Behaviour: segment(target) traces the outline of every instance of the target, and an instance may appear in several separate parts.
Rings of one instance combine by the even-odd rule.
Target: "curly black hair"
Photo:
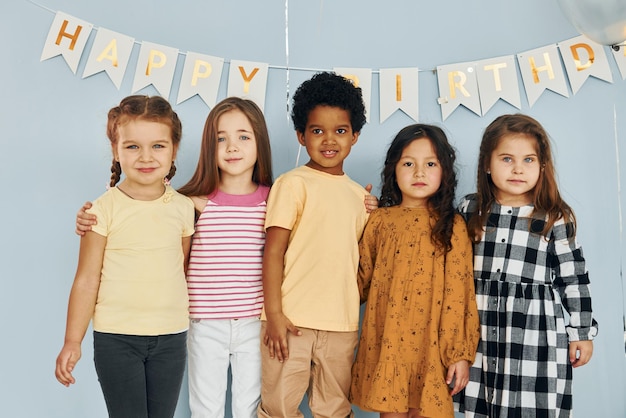
[[[390,145],[387,152],[382,175],[382,187],[380,201],[380,207],[387,207],[400,205],[402,201],[402,194],[397,184],[396,171],[396,166],[402,155],[403,150],[413,141],[422,138],[429,139],[434,148],[442,170],[441,184],[436,193],[429,198],[428,202],[430,213],[434,215],[436,220],[431,232],[431,237],[434,243],[445,253],[451,249],[451,240],[455,213],[454,200],[457,183],[455,165],[456,157],[454,148],[449,143],[443,130],[437,126],[422,124],[412,124],[400,130]]]
[[[322,72],[316,74],[310,79],[302,83],[296,91],[293,97],[293,104],[291,116],[296,131],[304,133],[310,112],[316,107],[321,105],[341,108],[350,114],[351,125],[353,133],[359,133],[366,121],[365,114],[365,108],[362,97],[361,89],[357,87],[349,80],[333,72]]]

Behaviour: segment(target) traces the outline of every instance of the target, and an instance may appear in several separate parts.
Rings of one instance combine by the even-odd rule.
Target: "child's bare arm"
[[[283,228],[275,227],[267,228],[262,270],[265,314],[267,322],[265,335],[263,337],[263,343],[268,347],[270,358],[276,358],[281,362],[289,358],[287,338],[287,332],[297,335],[302,334],[282,312],[282,296],[281,289],[283,277],[284,257],[288,244],[289,237],[291,231]]]
[[[95,215],[85,212],[92,207],[92,203],[88,201],[81,207],[77,214],[76,223],[76,228],[75,232],[77,235],[84,236],[86,232],[91,231],[91,227],[97,223],[97,220]]]
[[[589,340],[582,341],[573,341],[569,343],[569,359],[571,363],[574,368],[582,366],[588,363],[592,357],[593,349],[593,341]]]
[[[68,308],[66,329],[64,345],[57,358],[55,374],[59,382],[67,387],[75,382],[72,372],[81,355],[81,344],[94,311],[100,282],[100,275],[106,242],[106,238],[93,232],[89,232],[81,239],[79,260],[76,274],[70,295]]]

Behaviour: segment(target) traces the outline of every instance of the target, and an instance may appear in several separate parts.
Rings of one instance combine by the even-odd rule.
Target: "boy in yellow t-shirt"
[[[324,72],[315,75],[298,88],[293,99],[292,117],[299,143],[305,146],[310,159],[306,165],[287,172],[276,180],[269,194],[266,218],[266,241],[263,262],[264,309],[262,317],[262,394],[258,411],[260,417],[296,416],[305,392],[309,394],[309,405],[314,416],[346,417],[352,414],[348,396],[351,380],[351,367],[358,336],[360,294],[357,286],[358,242],[367,220],[364,199],[368,192],[344,173],[343,162],[357,141],[365,120],[365,110],[360,89],[344,78],[334,73]]]

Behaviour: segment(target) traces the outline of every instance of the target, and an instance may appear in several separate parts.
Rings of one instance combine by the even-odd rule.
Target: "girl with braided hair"
[[[99,222],[81,238],[78,266],[70,295],[64,345],[56,361],[56,379],[66,387],[76,382],[72,373],[81,355],[81,344],[89,324],[93,320],[94,362],[110,417],[136,417],[165,418],[174,416],[185,367],[189,305],[185,277],[185,272],[194,226],[194,202],[169,187],[169,180],[175,173],[174,162],[182,134],[182,123],[167,101],[162,97],[130,96],[108,112],[107,135],[111,143],[113,159],[110,189],[94,201],[90,213],[96,214]]]

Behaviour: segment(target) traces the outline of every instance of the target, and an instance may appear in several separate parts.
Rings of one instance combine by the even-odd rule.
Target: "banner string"
[[[55,11],[47,7],[36,2],[32,0],[27,0],[31,3],[39,7],[52,13],[55,13]]]

